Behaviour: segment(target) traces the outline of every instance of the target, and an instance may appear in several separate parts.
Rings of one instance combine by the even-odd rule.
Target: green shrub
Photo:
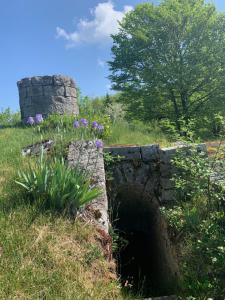
[[[210,197],[214,190],[214,186],[211,179],[214,172],[210,159],[203,151],[199,151],[198,147],[190,145],[182,149],[178,150],[176,155],[173,159],[172,162],[176,169],[176,172],[173,178],[176,188],[178,198],[183,200],[188,200],[194,196],[199,197],[203,195]]]
[[[20,113],[16,112],[17,113],[13,113],[10,109],[11,108],[7,108],[7,109],[1,111],[0,114],[0,128],[2,127],[15,126],[19,124],[20,122]]]
[[[179,296],[183,296],[178,299],[187,299],[184,297],[189,297],[189,299],[206,299],[210,298],[214,299],[223,300],[225,293],[225,286],[224,282],[225,274],[225,229],[224,190],[223,186],[213,179],[214,172],[223,172],[223,162],[220,157],[225,154],[218,151],[214,157],[208,157],[204,153],[200,152],[194,147],[190,147],[179,151],[173,161],[176,168],[176,172],[174,179],[178,191],[177,198],[177,204],[173,207],[168,209],[164,208],[161,210],[168,221],[171,235],[179,252],[179,258],[181,271],[183,275],[183,286]]]
[[[49,115],[40,125],[40,129],[43,130],[41,131],[59,129],[65,128],[63,129],[71,130],[73,127],[74,116],[51,114],[53,115]]]
[[[224,268],[225,264],[225,214],[223,210],[219,209],[208,211],[205,198],[197,199],[194,198],[191,202],[186,203],[182,203],[170,209],[162,209],[163,214],[167,218],[172,236],[179,252],[179,259],[181,272],[183,276],[183,285],[181,293],[183,297],[179,299],[184,299],[184,296],[194,296],[194,299],[206,299],[210,298],[224,300],[223,295],[225,295],[225,289],[224,280],[225,272]]]
[[[21,190],[24,195],[24,200],[31,204],[34,204],[39,210],[51,210],[66,213],[76,213],[77,209],[99,196],[102,192],[96,187],[91,188],[91,183],[89,178],[88,180],[88,174],[76,168],[75,169],[69,168],[63,159],[48,160],[41,155],[41,158],[33,165],[29,165],[28,169],[19,172],[17,181],[15,182],[23,189]]]

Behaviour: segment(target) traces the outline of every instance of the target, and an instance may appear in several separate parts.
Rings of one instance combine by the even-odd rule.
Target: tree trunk
[[[175,95],[174,94],[173,90],[171,90],[170,93],[170,97],[173,104],[175,116],[175,120],[176,128],[179,132],[180,134],[181,132],[180,124],[179,122],[180,114],[176,99]]]
[[[186,92],[181,92],[180,97],[181,97],[181,101],[183,114],[184,120],[186,125],[188,125],[189,121],[189,112],[188,97]]]

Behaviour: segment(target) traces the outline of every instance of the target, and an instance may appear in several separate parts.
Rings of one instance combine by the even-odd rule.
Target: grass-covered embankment
[[[119,299],[119,285],[115,275],[115,269],[113,264],[105,259],[99,239],[99,233],[91,226],[80,221],[72,222],[65,218],[54,216],[49,213],[37,213],[34,208],[23,205],[10,207],[10,203],[20,203],[20,194],[13,180],[18,170],[22,169],[29,159],[21,157],[21,148],[41,138],[37,135],[33,135],[33,128],[7,128],[0,130],[0,147],[1,151],[0,162],[0,203],[9,204],[6,209],[1,204],[0,218],[0,299]]]

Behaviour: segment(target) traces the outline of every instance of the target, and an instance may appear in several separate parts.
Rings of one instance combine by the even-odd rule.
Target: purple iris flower
[[[35,123],[38,124],[42,123],[43,122],[43,118],[42,114],[36,114],[35,119]]]
[[[79,121],[75,120],[73,124],[74,129],[75,128],[79,128],[80,126],[80,125]]]
[[[81,125],[85,127],[88,126],[88,122],[85,118],[81,118],[80,121]]]
[[[99,131],[103,131],[104,130],[104,126],[100,124],[97,126],[97,128]]]
[[[28,118],[26,123],[30,125],[34,125],[35,121],[33,117],[28,117]]]
[[[92,128],[94,129],[98,129],[96,128],[100,125],[95,121],[92,122]]]
[[[103,142],[100,140],[96,140],[95,144],[97,148],[98,149],[103,148]]]

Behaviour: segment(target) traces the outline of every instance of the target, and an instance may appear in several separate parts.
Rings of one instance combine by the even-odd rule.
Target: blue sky
[[[110,83],[107,78],[108,72],[106,61],[110,59],[110,53],[111,41],[110,34],[117,32],[118,28],[117,21],[121,19],[126,11],[128,11],[137,4],[144,2],[139,0],[114,0],[112,1],[102,0],[0,0],[0,36],[1,40],[0,55],[0,109],[8,107],[14,110],[19,109],[19,104],[18,93],[16,83],[19,79],[29,76],[42,75],[61,74],[68,75],[74,78],[78,86],[81,88],[82,94],[92,96],[103,95],[110,91]],[[215,0],[214,2],[219,10],[225,11],[225,0]],[[154,0],[155,3],[160,0]]]

